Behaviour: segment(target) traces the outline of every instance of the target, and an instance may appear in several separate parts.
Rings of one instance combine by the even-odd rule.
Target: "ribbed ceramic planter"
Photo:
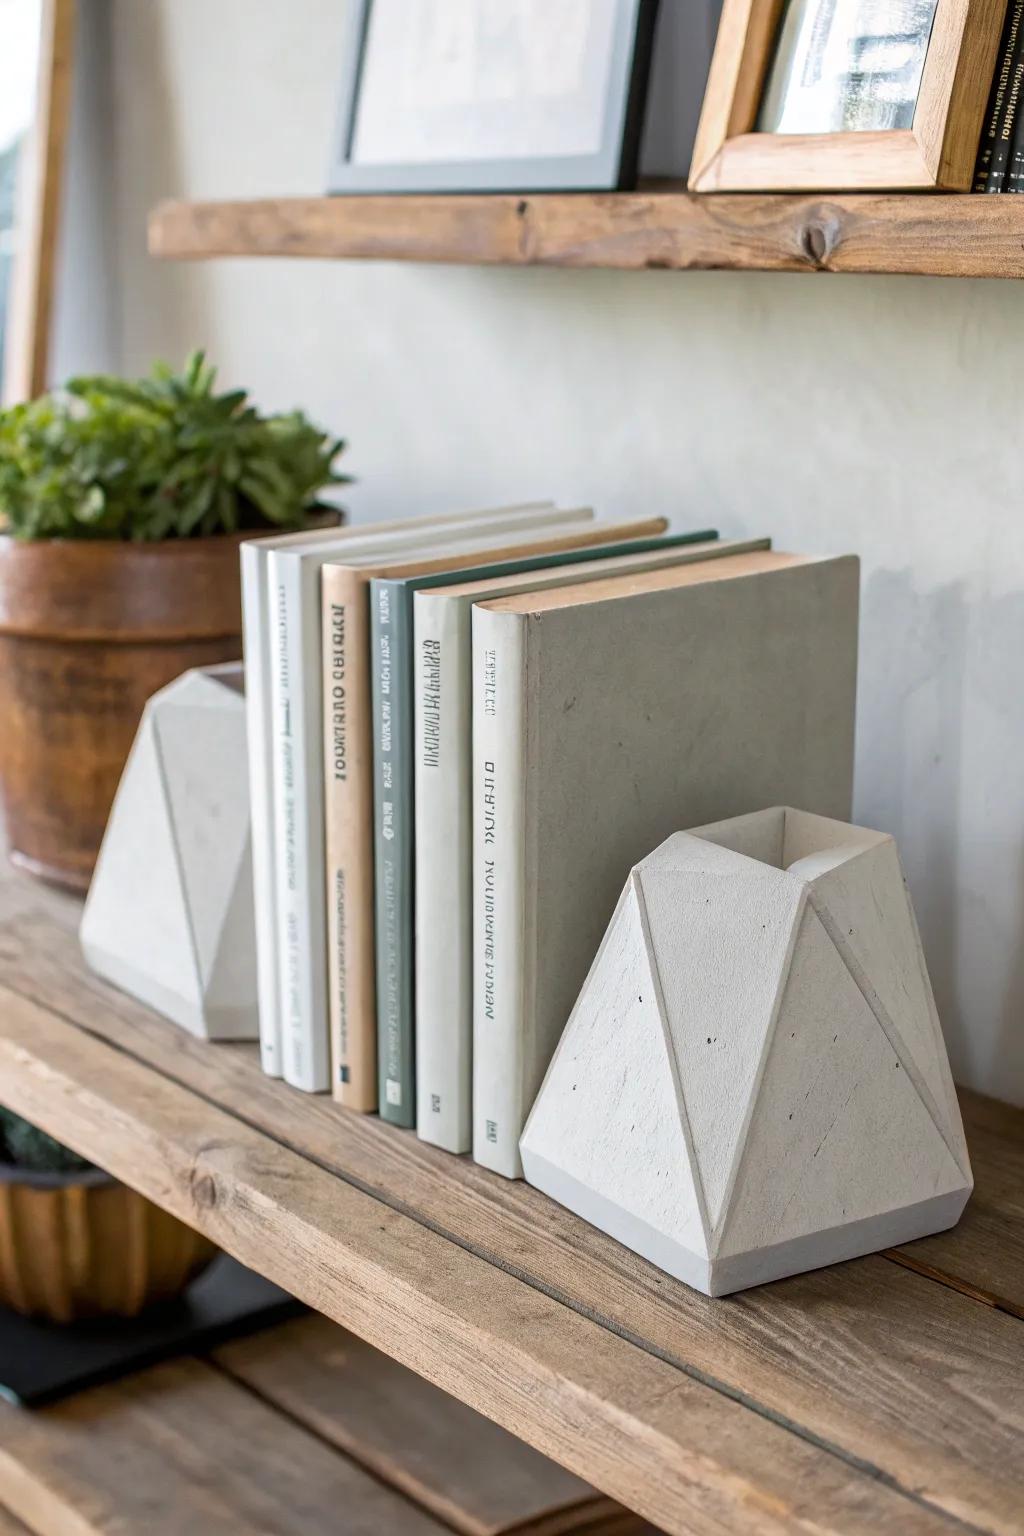
[[[62,1173],[32,1173],[0,1162],[0,1303],[21,1313],[63,1323],[99,1315],[135,1316],[152,1303],[173,1298],[212,1261],[218,1250],[209,1240],[99,1169]]]

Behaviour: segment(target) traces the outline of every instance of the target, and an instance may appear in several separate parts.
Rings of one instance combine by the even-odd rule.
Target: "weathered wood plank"
[[[0,1499],[40,1536],[230,1536],[272,1531],[277,1536],[310,1536],[336,1530],[343,1510],[345,1536],[444,1536],[445,1528],[401,1495],[207,1365],[189,1361],[163,1365],[114,1385],[93,1389],[52,1407],[29,1413],[0,1403]]]
[[[1024,276],[1024,211],[1015,200],[927,194],[695,195],[680,191],[597,194],[372,196],[162,204],[150,215],[149,252],[158,257],[278,256],[580,267],[755,270],[1014,277]]]
[[[359,1339],[321,1317],[309,1316],[217,1349],[213,1357],[217,1365],[304,1424],[464,1536],[497,1536],[514,1530],[518,1536],[533,1536],[553,1528],[590,1530],[621,1510],[589,1486],[505,1431]]]
[[[720,1536],[740,1528],[749,1536],[782,1536],[783,1532],[871,1534],[889,1528],[911,1536],[952,1531],[947,1508],[985,1510],[974,1529],[1013,1531],[1019,1510],[1003,1445],[1013,1424],[1012,1383],[986,1356],[980,1369],[967,1354],[949,1364],[950,1325],[940,1322],[936,1350],[954,1390],[959,1370],[967,1370],[973,1393],[999,1394],[999,1417],[981,1412],[996,1446],[985,1469],[996,1486],[978,1491],[976,1470],[961,1460],[903,1487],[724,1392],[624,1337],[295,1153],[138,1061],[4,987],[0,989],[0,1091],[6,1103],[103,1165],[313,1306],[673,1534]],[[1015,1327],[1011,1320],[892,1267],[893,1273],[986,1320]],[[947,1446],[966,1434],[960,1416],[972,1412],[969,1391],[946,1403]],[[854,1337],[840,1343],[845,1372]]]
[[[995,1316],[880,1258],[863,1260],[715,1303],[697,1295],[525,1186],[493,1177],[466,1159],[454,1159],[369,1117],[345,1115],[324,1099],[310,1099],[262,1076],[254,1049],[204,1047],[87,973],[66,939],[42,918],[0,932],[0,968],[12,985],[96,1032],[349,1180],[627,1337],[854,1456],[981,1524],[1013,1529],[1014,1510],[1024,1498],[1024,1473],[1011,1448],[1024,1423],[1024,1335],[1015,1319]]]
[[[897,1261],[1024,1319],[1024,1111],[967,1090],[960,1090],[961,1107],[976,1181],[974,1194],[961,1222],[950,1231],[919,1241],[891,1254]]]

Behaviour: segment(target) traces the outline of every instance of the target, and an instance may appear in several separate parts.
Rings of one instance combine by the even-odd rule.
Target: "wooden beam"
[[[149,249],[155,257],[183,259],[246,256],[405,260],[452,263],[689,270],[715,269],[1011,277],[1024,277],[1024,200],[950,194],[691,195],[681,191],[600,194],[369,196],[204,203],[168,202],[149,217]]]

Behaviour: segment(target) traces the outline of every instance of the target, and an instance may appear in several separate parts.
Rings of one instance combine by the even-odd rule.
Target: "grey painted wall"
[[[151,263],[144,254],[145,211],[163,195],[226,196],[319,191],[325,171],[338,57],[339,0],[253,6],[250,0],[113,0],[113,188],[122,364],[130,369],[204,343],[221,363],[225,383],[246,383],[267,406],[301,405],[351,438],[352,510],[359,519],[538,496],[591,500],[604,514],[662,512],[682,522],[717,523],[723,534],[771,533],[780,549],[859,551],[863,560],[863,635],[856,815],[899,836],[958,1077],[1024,1104],[1024,524],[1019,505],[1024,294],[1017,284],[937,280],[712,274],[556,272],[245,261],[176,266]]]

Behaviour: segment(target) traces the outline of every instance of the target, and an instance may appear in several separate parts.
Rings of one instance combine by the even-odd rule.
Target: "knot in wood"
[[[212,1209],[218,1202],[218,1190],[216,1181],[213,1175],[208,1173],[200,1173],[197,1169],[193,1169],[190,1183],[192,1200],[196,1207],[202,1210]]]
[[[833,253],[837,240],[839,226],[835,218],[827,214],[820,214],[807,221],[800,233],[800,246],[805,256],[816,266],[821,267],[826,263]]]

